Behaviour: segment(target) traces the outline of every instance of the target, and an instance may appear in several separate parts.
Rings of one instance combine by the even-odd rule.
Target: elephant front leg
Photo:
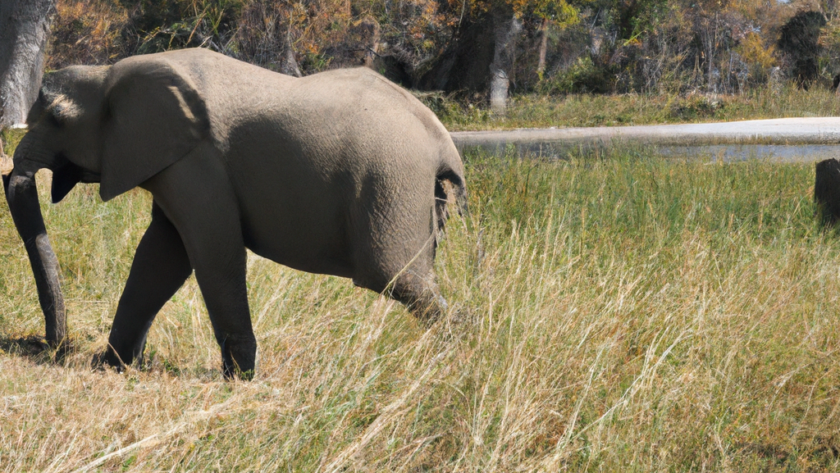
[[[120,300],[109,338],[109,345],[105,352],[94,357],[94,365],[105,363],[120,368],[142,358],[147,334],[153,320],[163,306],[183,284],[193,270],[184,245],[178,232],[157,204],[155,203],[152,210],[152,222],[143,236],[135,254],[128,280]]]
[[[221,349],[222,361],[222,368],[225,378],[230,379],[235,375],[250,381],[255,372],[257,345],[252,326],[247,298],[246,273],[246,252],[240,236],[231,233],[217,231],[212,234],[188,240],[187,246],[191,259],[194,263],[196,278],[204,299],[211,321],[216,339]]]
[[[221,348],[223,371],[226,379],[236,375],[244,379],[250,379],[255,371],[257,343],[253,333],[247,297],[246,276],[246,254],[238,205],[224,168],[219,162],[209,158],[203,159],[199,153],[192,153],[143,184],[153,195],[182,238],[208,311],[217,341]]]
[[[243,245],[241,259],[237,254],[234,261],[227,262],[242,269],[234,272],[217,271],[213,264],[205,265],[200,263],[196,265],[196,277],[205,301],[217,341],[221,349],[223,374],[227,380],[235,375],[246,380],[252,379],[255,373],[257,349],[257,343],[253,332],[247,300],[245,277],[245,253]]]

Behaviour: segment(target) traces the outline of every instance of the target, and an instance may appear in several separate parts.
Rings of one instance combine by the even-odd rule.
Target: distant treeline
[[[441,90],[477,100],[509,92],[567,93],[688,92],[736,93],[772,82],[794,81],[803,88],[818,84],[829,86],[840,71],[840,23],[834,1],[766,0],[246,0],[59,0],[53,26],[48,68],[54,69],[70,64],[107,64],[127,56],[187,47],[206,47],[283,73],[299,75],[348,65],[367,65],[408,87],[423,90]]]

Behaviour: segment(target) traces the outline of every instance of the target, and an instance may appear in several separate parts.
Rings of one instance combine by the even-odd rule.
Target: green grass
[[[404,309],[342,279],[296,272],[259,258],[249,258],[249,293],[260,350],[259,374],[253,383],[221,381],[219,353],[197,287],[192,279],[164,308],[152,328],[148,344],[149,368],[120,375],[87,368],[92,354],[103,346],[134,249],[148,220],[150,197],[138,190],[102,205],[92,185],[74,190],[61,205],[44,205],[48,229],[61,263],[71,331],[77,351],[57,366],[25,351],[15,339],[44,331],[27,260],[4,205],[0,204],[0,358],[0,470],[72,470],[99,460],[104,470],[495,471],[808,471],[839,468],[840,428],[840,338],[840,239],[817,225],[812,200],[813,164],[713,164],[652,157],[643,151],[626,149],[550,163],[469,155],[470,217],[452,219],[438,258],[438,276],[453,315],[426,332]]]
[[[25,130],[18,130],[4,129],[0,131],[0,141],[2,141],[3,147],[2,151],[10,157],[12,156],[15,148],[25,134]]]
[[[784,87],[774,91],[770,88],[755,89],[741,95],[726,95],[716,96],[694,95],[689,96],[632,94],[624,95],[580,95],[556,96],[524,95],[512,97],[505,117],[493,116],[487,108],[462,103],[436,95],[421,95],[422,100],[432,108],[451,131],[495,129],[558,127],[581,127],[703,122],[792,117],[833,116],[840,114],[840,101],[834,92],[821,87],[815,87],[808,91],[790,87]]]

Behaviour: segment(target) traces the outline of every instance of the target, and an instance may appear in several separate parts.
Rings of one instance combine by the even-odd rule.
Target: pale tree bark
[[[369,68],[373,68],[374,59],[378,51],[380,40],[380,27],[379,23],[372,19],[365,20],[367,32],[366,37],[367,48],[365,52],[364,65]]]
[[[281,61],[280,73],[297,77],[303,76],[295,57],[291,35],[291,30],[287,29],[283,43],[283,51]]]
[[[716,11],[714,16],[706,19],[702,27],[701,36],[704,43],[707,69],[707,91],[711,93],[717,93],[717,87],[718,79],[715,75],[715,59],[718,31],[718,15]]]
[[[24,123],[29,109],[36,99],[44,69],[45,52],[50,26],[55,9],[55,0],[0,0],[0,129]]]
[[[540,42],[538,54],[538,63],[537,72],[541,80],[545,71],[546,63],[547,50],[548,40],[548,19],[543,19],[540,29]]]
[[[509,73],[513,70],[515,55],[515,41],[522,29],[522,22],[513,15],[505,17],[501,13],[497,13],[494,22],[494,39],[495,45],[493,59],[490,65],[490,103],[491,109],[494,113],[503,115],[506,111],[507,100],[510,83]]]

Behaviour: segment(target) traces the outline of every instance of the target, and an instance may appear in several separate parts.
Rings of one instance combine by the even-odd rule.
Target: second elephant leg
[[[198,149],[143,184],[154,195],[157,202],[178,230],[190,259],[212,323],[216,339],[221,349],[223,373],[227,379],[235,375],[249,380],[255,373],[257,346],[251,323],[247,296],[246,269],[247,256],[242,233],[242,226],[237,199],[223,163],[216,159],[212,151]]]
[[[128,280],[120,300],[109,338],[109,347],[105,355],[105,361],[114,366],[127,365],[142,357],[147,334],[153,320],[165,303],[175,294],[192,272],[192,268],[184,245],[178,232],[155,202],[152,211],[152,220],[136,251]]]

